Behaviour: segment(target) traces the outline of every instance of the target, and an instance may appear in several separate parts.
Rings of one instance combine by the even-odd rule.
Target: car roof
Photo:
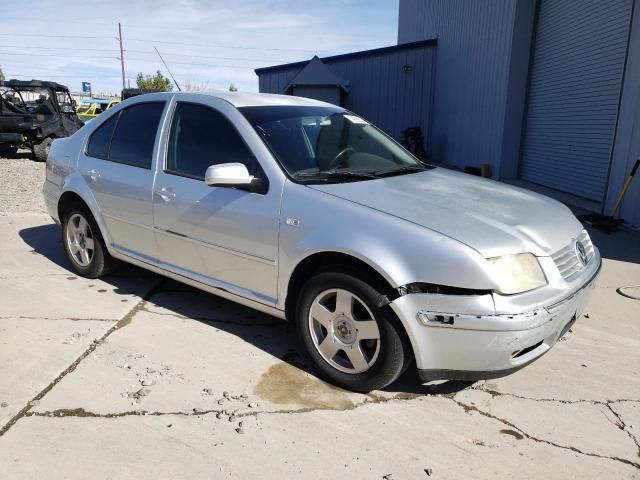
[[[259,106],[318,106],[339,108],[332,104],[302,97],[288,95],[284,95],[260,93],[248,93],[221,91],[210,91],[206,92],[182,92],[156,93],[148,94],[153,96],[164,95],[176,95],[178,99],[182,96],[190,96],[195,94],[215,97],[226,101],[236,107]],[[143,95],[134,97],[140,99]]]
[[[29,87],[38,88],[52,88],[59,91],[68,91],[68,87],[54,82],[37,80],[20,80],[12,79],[10,80],[0,81],[0,86],[12,87],[17,88],[31,88]]]

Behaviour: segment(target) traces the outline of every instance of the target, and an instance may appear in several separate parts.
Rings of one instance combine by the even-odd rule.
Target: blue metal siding
[[[523,179],[600,202],[604,196],[615,132],[633,0],[617,0],[613,2],[574,0],[541,0],[536,29],[535,45],[526,111],[526,127],[523,143],[521,173]]]
[[[345,95],[344,107],[364,117],[381,128],[394,138],[399,139],[403,129],[412,126],[420,126],[426,138],[429,131],[430,109],[432,94],[432,80],[434,64],[435,46],[430,45],[396,50],[388,49],[375,54],[358,56],[354,54],[349,56],[323,59],[324,63],[338,75],[349,81],[349,93]],[[304,65],[296,64],[290,67],[284,66],[278,69],[258,70],[260,92],[273,93],[282,93],[293,77],[302,69]],[[407,72],[405,66],[410,67]]]
[[[611,211],[629,173],[636,159],[640,154],[640,2],[636,1],[633,16],[629,46],[619,114],[605,208],[606,214]],[[640,229],[640,171],[636,176],[624,199],[618,216],[623,219],[636,229]]]
[[[426,38],[438,38],[437,64],[435,71],[433,122],[430,134],[430,148],[436,160],[457,166],[492,164],[495,177],[501,171],[501,161],[517,162],[519,131],[515,129],[515,147],[504,143],[505,122],[521,122],[517,102],[508,109],[509,95],[523,97],[526,83],[522,78],[519,85],[510,84],[511,53],[514,40],[514,26],[519,0],[400,0],[398,43],[410,42]],[[503,159],[505,145],[511,158]],[[524,52],[528,49],[525,38]],[[516,118],[508,117],[507,112]]]

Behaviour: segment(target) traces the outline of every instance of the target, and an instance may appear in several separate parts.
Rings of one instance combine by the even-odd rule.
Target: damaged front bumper
[[[493,295],[448,295],[421,293],[407,294],[397,298],[389,304],[404,324],[414,350],[419,374],[423,381],[440,380],[457,380],[470,381],[500,377],[512,373],[537,359],[547,352],[581,315],[601,269],[601,259],[598,253],[592,266],[585,274],[586,279],[561,299],[540,304],[515,313],[497,313]]]

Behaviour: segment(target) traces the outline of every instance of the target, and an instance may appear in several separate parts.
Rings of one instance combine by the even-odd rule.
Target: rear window
[[[149,169],[151,166],[156,134],[165,103],[160,101],[134,105],[121,112],[120,117],[112,137],[109,155],[109,160],[130,165]]]
[[[103,123],[90,137],[87,148],[87,155],[142,168],[150,169],[151,166],[156,134],[165,104],[165,102],[150,102],[133,105],[113,116]]]

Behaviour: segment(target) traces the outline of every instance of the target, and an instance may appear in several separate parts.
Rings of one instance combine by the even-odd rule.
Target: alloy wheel
[[[94,239],[90,224],[81,214],[75,213],[68,220],[66,226],[66,237],[67,245],[71,258],[80,266],[84,268],[88,267],[93,259],[94,249]]]
[[[373,314],[363,300],[353,293],[343,289],[330,289],[322,292],[315,297],[310,308],[308,318],[308,326],[314,346],[325,361],[338,370],[345,373],[356,374],[366,371],[374,364],[378,357],[380,350],[380,330]]]

